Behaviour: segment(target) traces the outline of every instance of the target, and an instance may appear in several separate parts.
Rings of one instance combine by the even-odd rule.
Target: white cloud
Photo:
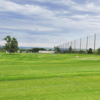
[[[20,41],[20,45],[39,46],[52,46],[60,43],[64,43],[67,41],[75,39],[80,37],[85,36],[96,33],[100,31],[99,27],[100,25],[100,16],[99,11],[100,13],[100,7],[93,2],[88,2],[85,4],[78,4],[71,0],[37,0],[35,1],[44,2],[44,5],[47,1],[50,3],[55,4],[55,8],[57,4],[58,5],[63,8],[59,8],[59,10],[53,8],[49,9],[48,5],[43,6],[39,5],[31,4],[32,5],[26,4],[24,5],[15,3],[10,1],[4,0],[0,0],[0,12],[2,15],[2,12],[14,12],[10,14],[13,15],[13,13],[14,13],[18,14],[19,19],[13,19],[15,18],[10,17],[5,20],[4,18],[0,19],[0,28],[5,28],[11,30],[28,30],[41,32],[41,35],[33,35],[25,34],[24,39],[26,39],[32,37],[43,41],[45,43],[35,43],[35,45],[32,43],[24,43],[25,41],[22,43]],[[20,19],[20,16],[21,14],[28,17],[29,18],[26,18]],[[52,31],[52,35],[44,35],[43,32],[48,32],[48,34],[51,34]],[[24,32],[14,32],[14,34],[16,33],[21,34],[23,33],[24,35]],[[55,31],[57,31],[58,37],[57,35],[53,36],[53,32],[55,35]],[[33,15],[37,15],[35,16],[39,18],[34,19]],[[48,41],[45,42],[44,40],[47,39],[48,37]],[[64,5],[64,7],[62,6],[60,5]],[[2,32],[4,32],[3,30]],[[9,30],[8,32],[10,32]],[[63,34],[64,33],[66,34]]]
[[[70,0],[32,0],[34,1],[45,2],[49,2],[54,4],[67,5],[71,5],[76,4],[74,1]]]
[[[47,13],[48,16],[52,16],[53,15],[52,11],[45,9],[45,8],[34,5],[27,5],[29,4],[23,5],[19,4],[9,1],[4,0],[0,0],[0,11],[7,12],[12,12],[26,15],[30,15],[34,14],[41,15],[46,15]]]
[[[54,47],[54,44],[49,44],[48,46],[48,43],[19,43],[19,46],[26,47]]]
[[[88,17],[88,14],[84,15],[75,15],[70,18],[74,18],[83,19]]]
[[[45,31],[62,31],[62,29],[58,28],[47,27],[43,26],[45,27],[41,26],[34,26],[36,25],[29,26],[26,25],[22,26],[16,26],[18,27],[14,26],[0,26],[0,28],[11,29],[22,29],[36,31],[42,31],[40,32]]]
[[[64,43],[65,40],[68,41],[68,39],[65,38],[67,37],[65,33],[62,33],[60,35],[57,36],[57,35],[56,36],[51,36],[51,35],[29,35],[29,37],[32,37],[35,38],[37,41],[33,40],[33,42],[31,41],[31,43],[21,43],[20,41],[19,46],[29,46],[30,47],[30,46],[33,46],[33,47],[54,47],[54,46],[57,46],[59,43]],[[41,40],[42,42],[40,42]],[[37,41],[39,41],[37,42]],[[44,40],[44,41],[43,40]]]
[[[84,5],[80,4],[76,4],[72,6],[73,11],[74,10],[86,12],[90,12],[99,13],[100,11],[100,7],[96,4],[93,2],[89,2]]]

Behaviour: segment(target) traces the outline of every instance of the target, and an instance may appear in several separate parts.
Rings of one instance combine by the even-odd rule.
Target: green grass
[[[55,54],[53,57],[53,54],[34,54],[36,53],[30,54],[14,54],[10,55],[5,53],[0,53],[0,63],[0,100],[48,100],[94,100],[99,100],[100,96],[99,97],[100,91],[100,57],[99,55],[79,54]],[[77,55],[80,57],[76,58],[76,56]],[[76,86],[75,82],[77,82]]]

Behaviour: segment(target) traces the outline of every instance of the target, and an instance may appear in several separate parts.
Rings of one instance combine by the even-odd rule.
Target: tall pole
[[[61,51],[61,44],[60,46],[60,53]]]
[[[67,44],[65,42],[65,51],[66,49]]]
[[[69,48],[69,41],[68,43],[68,50]]]
[[[62,45],[62,54],[63,52],[63,43]]]
[[[64,51],[64,43],[63,45],[63,53]]]
[[[80,51],[81,49],[81,37],[80,39]]]
[[[63,48],[63,52],[64,50],[64,44],[62,44]]]
[[[72,40],[71,42],[71,49],[72,47]],[[71,52],[72,54],[72,49]]]
[[[75,54],[76,44],[76,40],[74,40],[74,52]]]
[[[94,52],[95,52],[96,40],[96,34],[94,34]]]
[[[88,37],[87,35],[86,47],[86,51],[87,53],[88,45]]]
[[[61,53],[62,51],[63,46],[61,44]]]

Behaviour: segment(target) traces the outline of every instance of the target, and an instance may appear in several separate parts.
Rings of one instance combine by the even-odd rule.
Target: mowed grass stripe
[[[99,100],[100,86],[99,88],[100,77],[98,76],[88,76],[82,77],[83,76],[79,77],[68,77],[63,79],[68,80],[69,80],[73,82],[77,82],[77,85],[73,84],[73,85],[66,82],[66,81],[59,79],[61,78],[46,79],[42,79],[32,80],[24,81],[8,82],[2,82],[1,85],[2,86],[1,89],[4,90],[8,90],[6,91],[0,91],[1,97],[0,95],[1,100],[17,100],[21,100],[23,98],[25,100],[33,99],[33,100],[37,99],[39,100],[43,99],[48,100],[61,100],[65,99],[72,100],[72,99],[77,100],[82,100],[86,99],[90,100],[94,100],[94,97],[97,100]],[[34,87],[40,87],[38,88],[32,88],[34,89],[28,88],[33,86]],[[65,86],[60,86],[60,85],[64,85]],[[52,86],[53,87],[48,87],[48,86]],[[28,89],[23,89],[23,88],[27,88]],[[17,89],[18,90],[13,90],[13,89]],[[85,94],[85,99],[84,97]]]
[[[53,57],[53,54],[26,54],[28,53],[22,54],[14,54],[10,55],[5,53],[1,53],[0,55],[2,55],[0,58],[0,91],[0,100],[48,100],[99,100],[100,96],[100,70],[100,56],[98,55],[78,54],[55,54]],[[77,55],[80,57],[76,58],[76,56]],[[77,84],[76,85],[73,83],[77,82]]]
[[[91,58],[90,56],[94,57],[94,59],[96,55],[91,55],[83,54],[85,55],[80,54],[78,60],[75,55],[77,54],[66,54],[58,55],[56,53],[54,57],[52,54],[19,54],[13,54],[11,55],[7,54],[3,54],[1,58],[2,58],[3,56],[3,62],[2,59],[0,61],[1,64],[0,69],[0,81],[13,80],[29,79],[44,78],[50,78],[59,76],[59,75],[64,77],[69,76],[86,75],[98,75],[100,74],[100,70],[99,66],[100,66],[99,60],[95,61],[88,60],[79,60],[79,59],[86,58],[87,55],[87,58]],[[43,57],[42,62],[41,59],[39,57]],[[29,61],[32,60],[33,58],[33,61]],[[32,59],[30,58],[31,56],[32,58]],[[9,58],[10,60],[7,59]],[[23,59],[26,58],[28,59]],[[34,60],[35,58],[35,62]],[[20,59],[22,60],[19,60]]]
[[[67,86],[76,85],[74,83],[72,84],[67,84],[61,85],[57,85],[45,86],[39,87],[35,87],[23,88],[11,89],[0,90],[1,91],[8,91],[19,90],[23,90],[32,89],[39,88],[43,88],[50,87],[48,88],[54,87]]]

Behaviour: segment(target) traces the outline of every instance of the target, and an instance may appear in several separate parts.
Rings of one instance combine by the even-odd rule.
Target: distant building
[[[22,51],[22,53],[26,53],[26,51]]]
[[[6,49],[6,53],[10,53],[7,51]]]
[[[18,50],[18,53],[20,53],[20,50]]]
[[[55,52],[53,51],[45,51],[39,50],[39,53],[50,53],[50,54]]]

